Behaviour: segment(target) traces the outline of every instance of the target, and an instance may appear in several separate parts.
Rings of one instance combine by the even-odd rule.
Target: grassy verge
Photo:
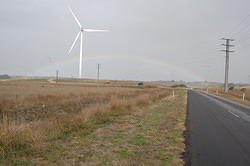
[[[218,92],[220,93],[213,92],[213,94],[226,98],[232,100],[243,104],[250,105],[250,100],[247,99],[243,100],[242,101],[242,96],[228,93],[222,92]]]
[[[91,115],[86,120],[86,114],[82,117],[78,114],[78,118],[74,117],[63,119],[63,122],[57,122],[62,130],[56,134],[51,135],[46,137],[46,145],[42,148],[35,148],[30,144],[25,144],[22,146],[21,142],[12,150],[8,157],[2,155],[0,161],[0,165],[14,166],[15,165],[21,166],[36,165],[40,166],[45,165],[66,165],[100,165],[163,165],[184,165],[180,155],[184,152],[184,140],[183,136],[185,116],[185,109],[186,99],[183,91],[177,91],[178,96],[165,98],[167,96],[162,94],[149,96],[149,95],[140,96],[131,100],[125,100],[116,98],[112,98],[108,105],[102,105],[91,111]]]

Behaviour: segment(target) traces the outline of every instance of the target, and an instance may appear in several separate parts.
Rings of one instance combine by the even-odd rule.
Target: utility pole
[[[58,82],[58,78],[59,72],[60,71],[56,70],[56,84]]]
[[[221,39],[226,41],[226,44],[221,44],[227,48],[225,50],[221,50],[221,51],[226,52],[226,56],[225,69],[225,79],[224,86],[224,90],[227,94],[228,90],[228,83],[229,67],[229,53],[233,52],[235,51],[230,51],[230,47],[232,47],[235,45],[230,45],[230,42],[235,40],[233,39],[223,38]]]
[[[100,72],[100,64],[98,64],[97,79],[98,80],[99,80]]]

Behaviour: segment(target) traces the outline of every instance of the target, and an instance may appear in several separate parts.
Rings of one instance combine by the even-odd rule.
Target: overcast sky
[[[230,82],[250,82],[250,15],[250,0],[244,0],[0,0],[0,74],[42,76],[53,76],[58,69],[60,75],[70,77],[77,77],[79,65],[79,40],[69,56],[67,52],[79,29],[68,9],[69,4],[85,28],[109,29],[109,33],[85,33],[83,51],[84,55],[83,62],[83,76],[89,78],[96,78],[97,64],[101,64],[101,78],[111,79],[140,80],[176,80],[195,81],[206,80],[224,82],[224,72],[225,54],[219,51],[223,49],[221,37],[235,37],[235,53],[230,54]]]

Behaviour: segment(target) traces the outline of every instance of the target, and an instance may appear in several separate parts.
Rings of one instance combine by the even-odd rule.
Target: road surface
[[[187,125],[188,131],[187,135],[188,149],[188,155],[189,161],[186,165],[197,166],[250,166],[250,107],[245,105],[240,104],[220,97],[196,91],[188,91],[188,118]]]

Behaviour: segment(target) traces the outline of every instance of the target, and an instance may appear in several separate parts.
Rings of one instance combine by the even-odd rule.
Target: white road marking
[[[238,118],[240,118],[240,116],[239,116],[234,113],[230,111],[227,111]]]

